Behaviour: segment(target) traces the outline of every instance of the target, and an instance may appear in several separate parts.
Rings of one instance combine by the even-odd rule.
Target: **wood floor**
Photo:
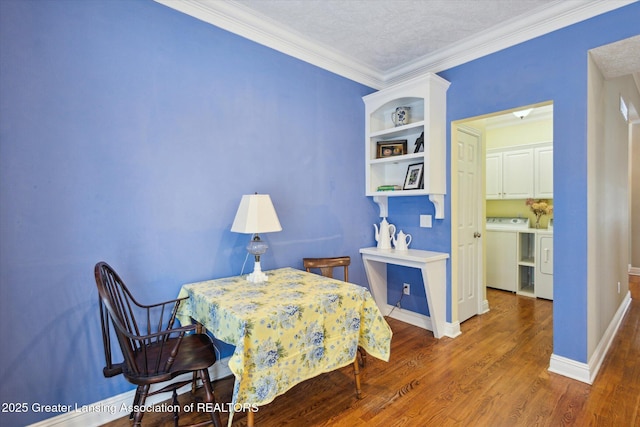
[[[593,385],[588,385],[547,371],[552,348],[552,303],[494,290],[487,292],[491,311],[462,323],[462,335],[454,339],[444,338],[437,341],[430,332],[392,319],[387,319],[394,332],[390,362],[386,363],[369,356],[362,380],[363,399],[356,400],[351,367],[325,374],[298,385],[255,413],[256,427],[296,426],[462,426],[610,426],[615,427],[640,426],[640,277],[632,277],[630,285],[634,299],[609,352]],[[229,402],[234,381],[230,377],[214,383],[218,401]],[[172,425],[171,414],[146,414],[142,425]],[[233,427],[246,426],[246,413],[234,415]],[[205,419],[204,415],[181,415],[181,424]],[[130,426],[128,419],[124,418],[106,425],[110,427]],[[226,426],[228,416],[224,412],[221,419]],[[186,403],[191,398],[188,394],[182,397]]]

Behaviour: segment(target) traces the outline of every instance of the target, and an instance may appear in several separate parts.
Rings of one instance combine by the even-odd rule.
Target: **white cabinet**
[[[486,168],[485,172],[486,182],[485,195],[486,193],[486,199],[501,199],[503,194],[502,185],[502,153],[487,153],[486,158]]]
[[[488,151],[486,157],[486,199],[521,199],[533,197],[534,164],[533,159],[533,149],[509,149],[511,150]]]
[[[431,73],[394,85],[362,98],[365,104],[365,195],[374,197],[374,201],[380,206],[380,216],[387,216],[387,197],[404,196],[428,195],[436,207],[435,218],[444,218],[444,196],[446,192],[446,92],[450,83],[436,75]],[[415,165],[422,165],[422,181],[412,189],[404,189],[405,180],[409,167]],[[399,107],[408,107],[409,115],[405,123],[394,124],[394,114]],[[380,143],[402,148],[402,142],[406,142],[406,151],[398,150],[389,150],[389,155],[381,153],[378,149]],[[416,141],[423,136],[423,150],[414,153]],[[393,190],[380,190],[385,186],[398,186]]]
[[[534,198],[553,198],[553,144],[544,144],[546,145],[534,148]]]
[[[517,242],[517,232],[511,231],[494,231],[486,230],[486,249],[487,253],[486,258],[486,286],[507,291],[516,292],[517,274],[517,260],[516,256]]]
[[[553,143],[538,143],[524,146],[487,150],[486,159],[485,176],[486,184],[485,191],[486,199],[491,200],[500,199],[553,198]]]
[[[503,198],[508,199],[520,199],[532,197],[533,193],[533,149],[523,149],[521,150],[505,151],[503,154]]]

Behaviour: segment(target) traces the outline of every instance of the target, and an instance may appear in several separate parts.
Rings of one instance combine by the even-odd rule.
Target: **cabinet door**
[[[485,171],[486,187],[485,189],[486,199],[498,199],[502,198],[502,153],[492,153],[486,155],[486,166]]]
[[[553,198],[553,146],[535,148],[534,152],[535,160],[535,170],[534,197],[539,198]]]
[[[488,287],[515,292],[517,281],[517,260],[516,256],[517,236],[516,232],[500,231],[486,231],[486,257],[487,279],[486,286]]]
[[[508,199],[521,199],[533,197],[533,149],[526,149],[522,150],[505,151],[503,154],[503,190],[504,194],[503,198]]]

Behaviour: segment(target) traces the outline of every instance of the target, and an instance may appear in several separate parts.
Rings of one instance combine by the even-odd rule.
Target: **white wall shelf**
[[[444,219],[444,196],[446,192],[446,93],[450,83],[436,75],[429,73],[363,97],[365,104],[365,153],[366,195],[373,197],[374,202],[378,204],[381,218],[388,215],[388,197],[409,196],[428,196],[435,206],[435,219]],[[379,186],[394,185],[403,188],[409,165],[423,163],[423,183],[420,188],[389,191],[378,191]],[[378,158],[378,142],[398,141],[407,140],[407,149],[405,154]],[[392,115],[398,107],[410,107],[410,116],[407,124],[396,126],[392,119]],[[415,154],[416,140],[422,135],[424,139],[423,150]]]
[[[383,313],[392,312],[391,317],[398,319],[433,332],[435,338],[449,337],[454,338],[461,334],[459,325],[446,322],[446,261],[450,255],[446,253],[411,249],[407,251],[385,250],[372,247],[360,249],[367,277],[372,295],[378,306]],[[421,271],[426,298],[430,316],[426,316],[398,308],[388,304],[387,299],[387,264],[398,265],[417,269]]]

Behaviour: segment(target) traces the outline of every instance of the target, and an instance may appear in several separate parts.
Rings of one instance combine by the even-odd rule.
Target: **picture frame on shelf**
[[[419,138],[416,139],[414,153],[424,152],[424,132],[422,132]]]
[[[423,186],[423,181],[424,163],[416,163],[408,166],[404,184],[403,190],[408,190],[419,189]]]
[[[384,158],[403,155],[407,154],[407,140],[392,140],[388,141],[377,141],[377,158]]]

